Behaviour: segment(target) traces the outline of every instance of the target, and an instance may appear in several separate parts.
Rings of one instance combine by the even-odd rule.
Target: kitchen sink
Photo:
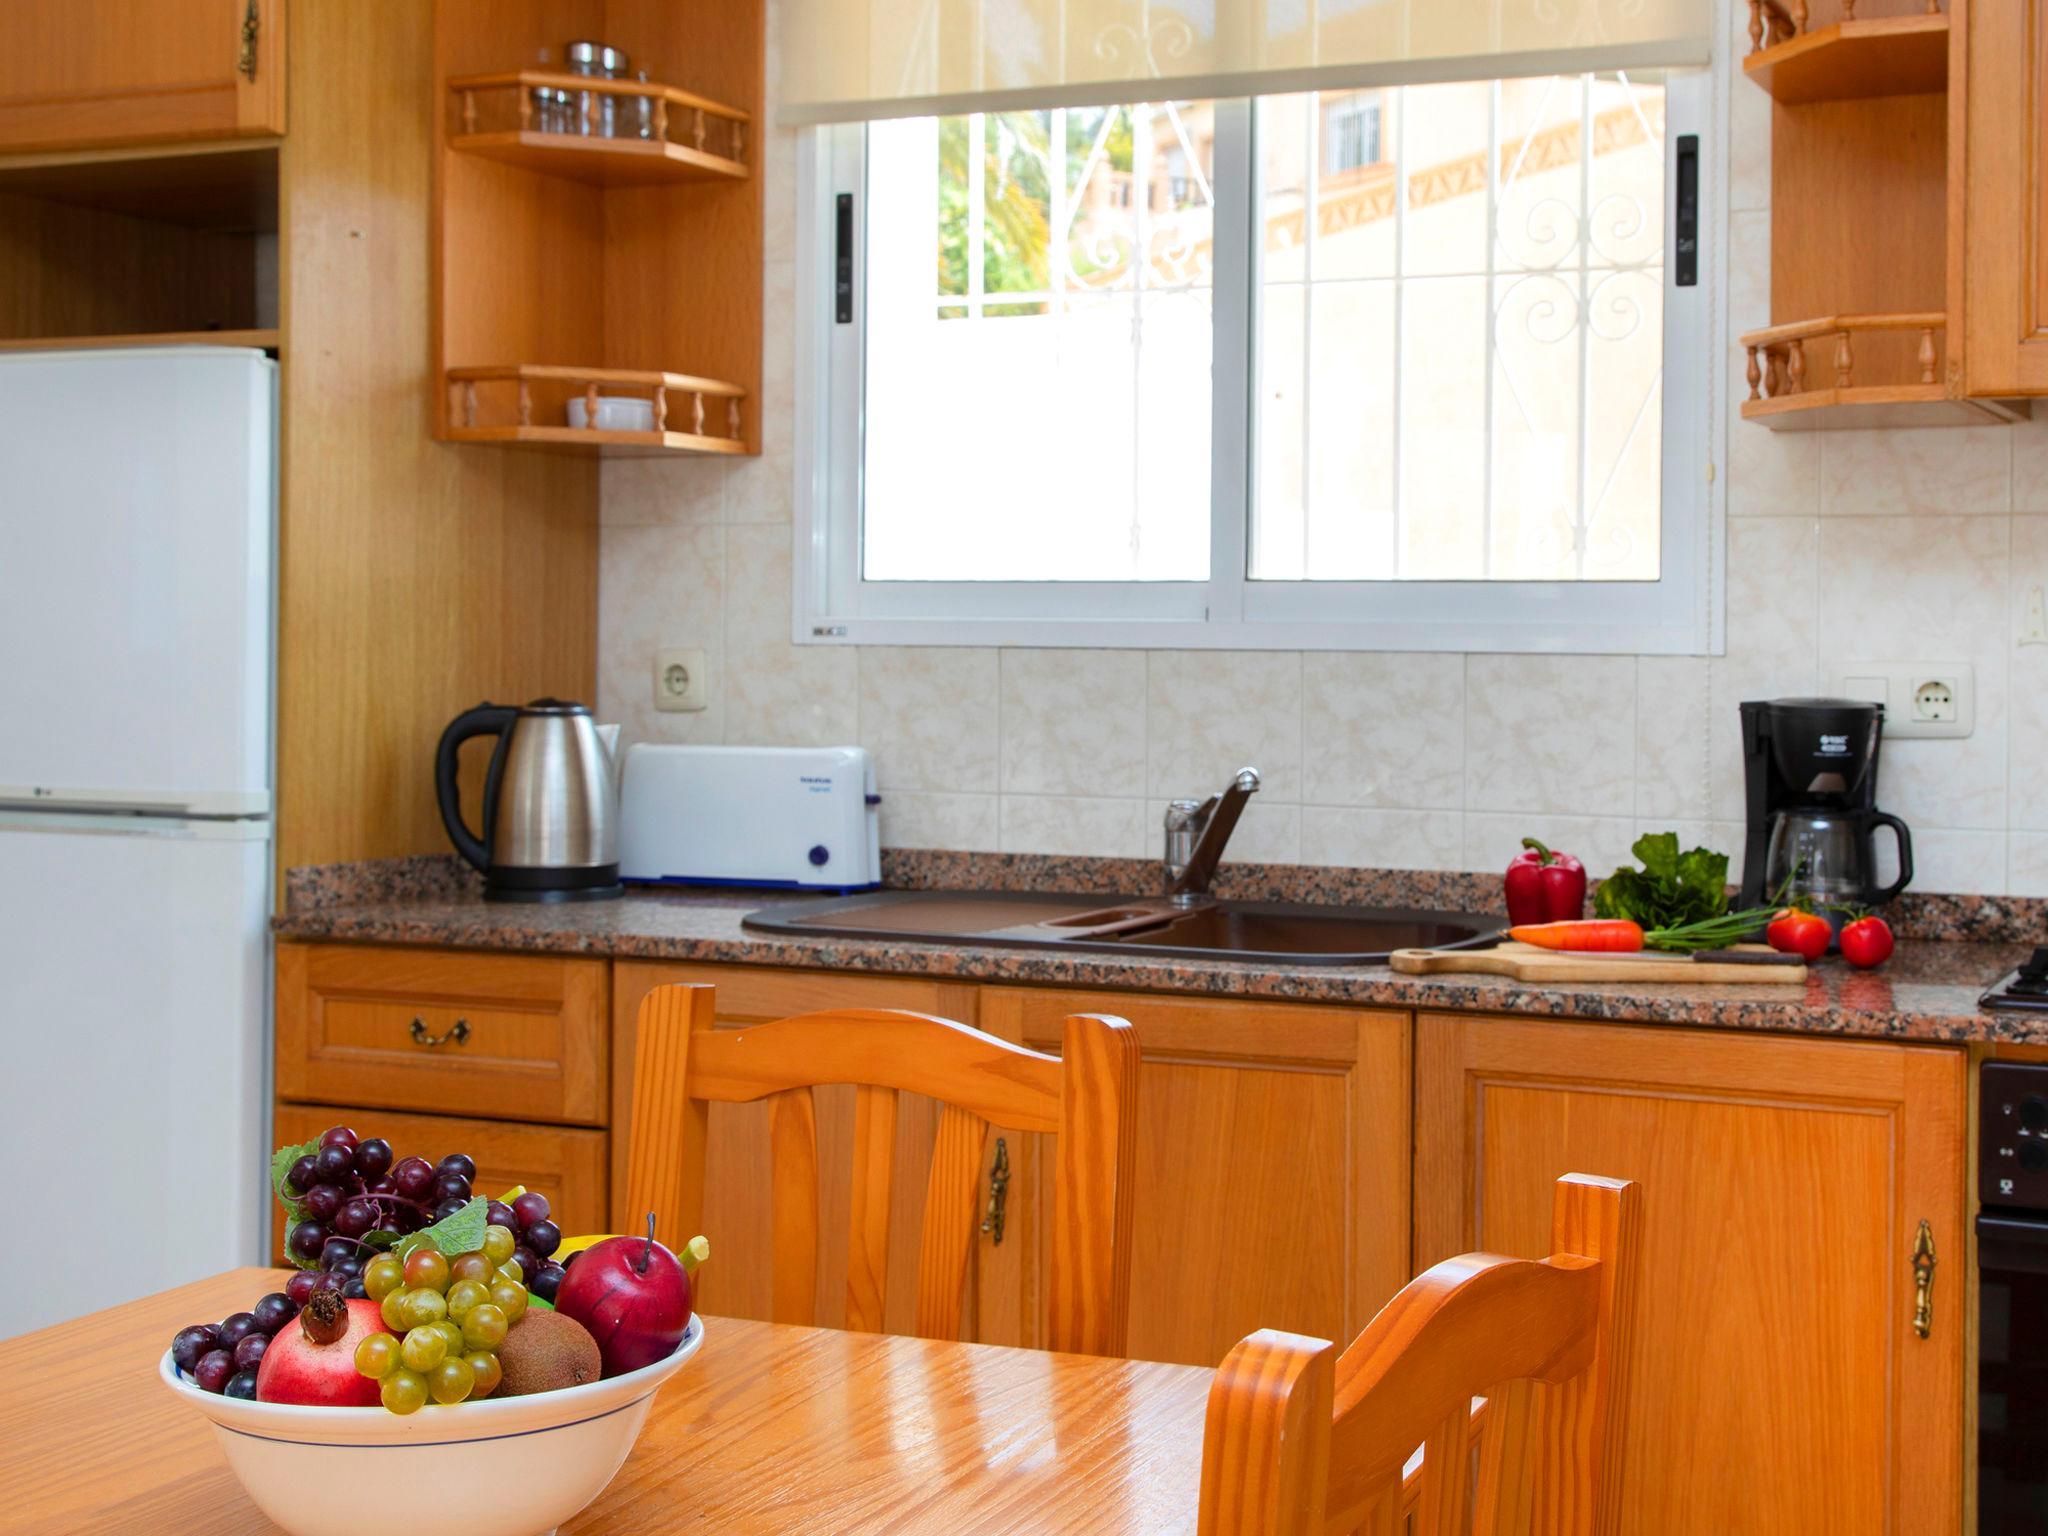
[[[1219,900],[1186,910],[1161,899],[1002,892],[919,892],[878,893],[791,903],[752,913],[744,921],[747,928],[766,933],[1097,951],[1127,950],[1141,954],[1309,964],[1379,964],[1395,949],[1476,947],[1493,941],[1506,925],[1499,917],[1424,909],[1357,907]]]

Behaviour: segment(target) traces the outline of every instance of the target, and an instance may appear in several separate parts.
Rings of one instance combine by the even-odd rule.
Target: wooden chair
[[[898,1092],[921,1094],[942,1102],[922,1220],[915,1327],[921,1337],[957,1338],[966,1281],[981,1216],[982,1150],[989,1125],[1057,1135],[1047,1343],[1056,1351],[1122,1356],[1127,1327],[1139,1050],[1135,1030],[1121,1018],[1079,1014],[1066,1020],[1062,1057],[1029,1051],[950,1020],[894,1010],[832,1010],[740,1029],[714,1029],[714,989],[708,985],[668,985],[649,992],[639,1011],[626,1185],[630,1211],[654,1211],[667,1231],[692,1235],[700,1229],[708,1103],[769,1101],[772,1151],[772,1320],[809,1325],[814,1319],[819,1220],[817,1124],[811,1089],[832,1084],[856,1085],[846,1320],[852,1330],[882,1330]]]
[[[1640,1253],[1641,1203],[1637,1185],[1573,1173],[1555,1185],[1552,1257],[1534,1262],[1473,1253],[1441,1262],[1406,1286],[1340,1355],[1328,1341],[1263,1329],[1236,1345],[1220,1367],[1207,1404],[1199,1530],[1205,1536],[1255,1536],[1362,1531],[1370,1536],[1535,1533],[1545,1536],[1601,1536],[1616,1529],[1622,1419]]]

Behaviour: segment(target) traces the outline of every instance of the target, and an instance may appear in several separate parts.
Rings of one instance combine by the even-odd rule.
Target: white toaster
[[[848,891],[871,889],[880,884],[877,794],[873,763],[864,748],[765,748],[642,744],[633,745],[625,756],[620,788],[620,877],[630,882],[737,885]]]

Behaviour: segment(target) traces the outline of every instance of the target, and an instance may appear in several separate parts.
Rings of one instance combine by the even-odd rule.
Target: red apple
[[[653,1238],[654,1221],[649,1217],[647,1237],[611,1237],[582,1251],[564,1273],[555,1300],[556,1310],[582,1324],[599,1346],[605,1378],[615,1377],[665,1359],[678,1347],[692,1315],[692,1286],[688,1272],[673,1252]]]
[[[257,1401],[298,1405],[376,1407],[380,1402],[380,1382],[359,1375],[353,1359],[358,1343],[369,1334],[387,1332],[378,1304],[364,1299],[346,1300],[346,1328],[331,1343],[315,1343],[304,1325],[305,1313],[279,1331],[265,1351],[257,1371]]]

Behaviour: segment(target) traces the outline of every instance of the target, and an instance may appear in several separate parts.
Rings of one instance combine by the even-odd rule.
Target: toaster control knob
[[[2039,1173],[2048,1169],[2048,1146],[2044,1146],[2039,1142],[2028,1142],[2022,1144],[2019,1150],[2019,1164],[2024,1171],[2030,1173]]]
[[[2048,1100],[2037,1094],[2029,1094],[2019,1102],[2019,1116],[2022,1126],[2031,1133],[2039,1135],[2048,1130]]]
[[[815,845],[810,848],[808,855],[809,862],[815,866],[821,867],[830,861],[830,851],[823,845]]]

